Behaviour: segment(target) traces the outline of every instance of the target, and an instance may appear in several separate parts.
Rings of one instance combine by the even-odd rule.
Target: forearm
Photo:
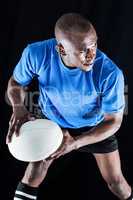
[[[118,122],[116,122],[112,120],[108,120],[101,122],[101,123],[87,132],[83,133],[82,135],[78,136],[74,139],[76,139],[76,144],[77,148],[79,148],[86,145],[96,143],[101,141],[109,137],[115,133],[120,127],[120,123]]]
[[[24,88],[20,85],[11,77],[8,83],[7,94],[8,97],[11,104],[13,108],[14,109],[18,107],[24,107],[24,99],[25,101],[26,92]]]

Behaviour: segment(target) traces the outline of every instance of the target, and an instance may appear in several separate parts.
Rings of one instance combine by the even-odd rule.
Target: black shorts
[[[87,145],[82,147],[77,150],[77,151],[91,153],[109,153],[114,151],[118,149],[118,142],[116,137],[115,134],[111,136],[104,140],[103,141],[92,144]],[[78,136],[91,129],[93,127],[85,127],[76,129],[67,128],[71,136]],[[46,115],[45,117],[42,113],[39,114],[40,118],[42,118],[47,119]]]
[[[87,145],[82,147],[77,150],[77,151],[81,152],[94,153],[109,153],[114,151],[118,149],[118,142],[116,137],[115,134],[102,141],[92,144]],[[72,129],[68,128],[68,130],[71,136],[78,136],[91,129],[93,127],[82,127],[84,128]]]

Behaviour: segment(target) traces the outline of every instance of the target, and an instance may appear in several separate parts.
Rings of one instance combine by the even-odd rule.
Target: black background
[[[23,48],[29,43],[54,37],[54,24],[61,14],[68,12],[78,12],[89,18],[95,27],[98,35],[98,47],[102,50],[123,70],[125,77],[125,83],[128,87],[125,93],[128,104],[121,128],[118,134],[119,146],[123,172],[129,183],[133,184],[132,161],[132,156],[133,152],[132,143],[133,138],[132,127],[132,75],[133,71],[132,64],[132,46],[133,42],[132,35],[133,35],[132,14],[132,0],[83,0],[51,1],[39,0],[35,1],[31,0],[14,0],[10,1],[6,0],[1,2],[0,11],[0,93],[0,114],[1,118],[0,123],[0,193],[0,199],[8,200],[13,199],[13,195],[18,182],[23,175],[26,165],[25,163],[16,160],[11,156],[5,143],[5,139],[8,128],[8,123],[11,113],[11,107],[6,103],[5,96],[5,92],[7,87],[7,83],[12,73],[14,67],[20,58]],[[58,160],[52,165],[46,178],[40,188],[39,199],[72,199],[76,200],[95,199],[99,198],[113,200],[117,199],[108,189],[98,170],[94,159],[91,155],[79,153],[73,153]]]

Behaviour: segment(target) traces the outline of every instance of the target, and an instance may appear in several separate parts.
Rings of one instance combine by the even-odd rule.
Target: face
[[[58,46],[58,51],[60,54],[65,65],[69,66],[70,67],[80,67],[82,70],[87,71],[91,70],[93,65],[96,54],[97,42],[97,37],[95,31],[93,34],[93,32],[90,34],[84,34],[78,35],[74,37],[70,36],[71,35],[67,36],[67,37],[61,34],[62,35],[57,35],[56,40],[57,38],[58,43],[57,48]]]

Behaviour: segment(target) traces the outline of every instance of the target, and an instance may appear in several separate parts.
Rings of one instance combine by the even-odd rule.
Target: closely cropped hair
[[[78,32],[83,33],[89,32],[93,27],[90,21],[79,14],[75,13],[68,13],[63,15],[57,20],[57,21],[55,25],[55,31],[59,31],[58,30],[65,33],[65,32],[74,33]]]

